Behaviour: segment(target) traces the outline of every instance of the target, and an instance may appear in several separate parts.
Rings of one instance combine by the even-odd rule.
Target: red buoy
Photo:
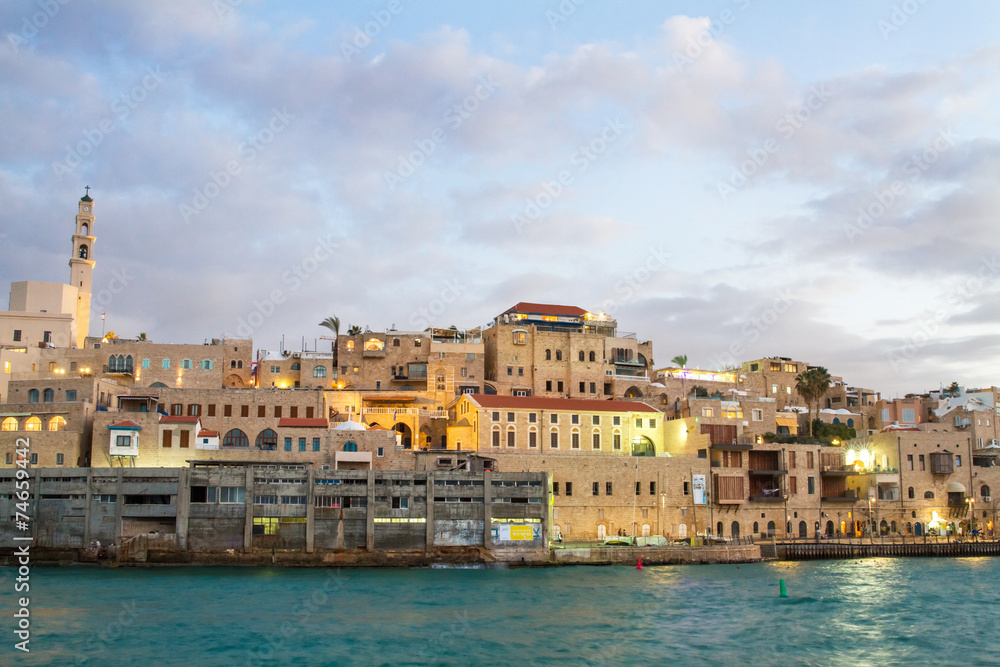
[[[643,568],[641,556],[640,558],[639,556],[636,568],[638,570],[642,570]]]

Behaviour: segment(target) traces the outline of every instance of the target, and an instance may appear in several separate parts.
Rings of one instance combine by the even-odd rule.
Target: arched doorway
[[[800,521],[799,526],[798,533],[800,538],[804,538],[808,537],[808,527],[806,521]]]
[[[407,424],[401,422],[394,424],[393,429],[398,435],[399,442],[404,449],[411,449],[412,445],[412,430]]]
[[[883,518],[880,522],[879,527],[880,535],[884,535],[888,534],[889,530],[889,526],[888,522]]]
[[[834,534],[834,523],[831,519],[826,522],[826,529],[825,533],[827,537],[832,537]]]
[[[640,435],[632,438],[631,444],[633,456],[656,456],[655,448],[651,440],[646,435]]]
[[[642,391],[635,386],[631,386],[626,391],[623,398],[630,399],[637,399],[642,398]]]
[[[916,522],[913,527],[914,535],[919,537],[923,535],[923,527],[920,522]]]
[[[650,525],[648,524],[643,524],[641,527],[641,536],[644,537],[649,537],[650,535]]]
[[[226,386],[234,388],[240,388],[244,386],[243,378],[236,374],[232,374],[226,377]]]
[[[721,521],[717,523],[716,530],[717,536],[722,537],[724,533],[724,525]]]
[[[681,523],[678,527],[678,537],[684,540],[687,536],[687,524]]]
[[[774,521],[769,521],[767,525],[767,536],[770,537],[775,536],[776,526]]]
[[[733,521],[731,525],[731,536],[735,539],[740,538],[740,527],[738,521]]]
[[[602,540],[606,539],[607,532],[605,524],[599,524],[597,527],[597,536],[598,540]]]

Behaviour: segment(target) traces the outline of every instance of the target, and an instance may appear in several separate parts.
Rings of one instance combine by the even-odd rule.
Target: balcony
[[[820,497],[823,502],[838,502],[853,503],[858,500],[857,490],[853,489],[847,489],[849,490],[842,491],[834,495],[824,495]]]
[[[821,475],[836,476],[846,476],[860,474],[858,470],[852,465],[824,465],[820,471]]]
[[[750,501],[754,502],[775,503],[780,503],[784,501],[784,498],[779,489],[774,491],[777,493],[764,495],[755,495],[750,497]]]
[[[760,475],[764,476],[785,475],[788,473],[787,469],[768,469],[752,468],[747,471],[751,475]]]

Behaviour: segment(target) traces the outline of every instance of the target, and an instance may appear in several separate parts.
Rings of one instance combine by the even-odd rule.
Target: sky
[[[89,184],[95,202],[94,309],[121,338],[145,334],[156,342],[195,343],[225,335],[252,338],[260,349],[329,347],[319,322],[330,316],[374,330],[482,326],[519,301],[574,305],[617,318],[620,330],[652,341],[656,368],[687,354],[688,366],[715,369],[766,356],[783,356],[825,367],[847,382],[895,396],[957,382],[968,387],[1000,384],[1000,242],[996,233],[1000,196],[1000,3],[923,0],[781,3],[747,0],[688,2],[507,1],[501,2],[177,0],[165,3],[5,0],[0,6],[0,290],[17,280],[66,281],[77,202]]]

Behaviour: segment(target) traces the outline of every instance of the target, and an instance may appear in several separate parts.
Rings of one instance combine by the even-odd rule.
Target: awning
[[[966,487],[962,484],[958,482],[949,482],[947,489],[948,493],[966,493]]]
[[[776,424],[779,426],[785,426],[791,428],[798,428],[798,421],[797,417],[792,416],[788,416],[776,415]]]

